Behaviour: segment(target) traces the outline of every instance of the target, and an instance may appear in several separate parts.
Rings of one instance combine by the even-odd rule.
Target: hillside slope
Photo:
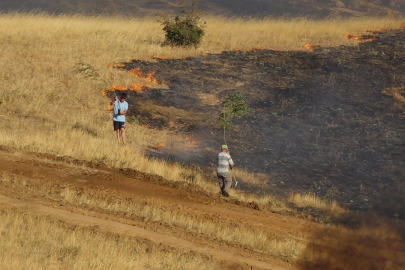
[[[353,47],[321,48],[306,52],[285,52],[266,50],[224,52],[220,54],[174,60],[159,59],[155,63],[135,60],[125,64],[125,69],[139,68],[146,73],[153,71],[158,81],[168,85],[169,89],[152,89],[137,93],[130,93],[135,116],[151,127],[168,129],[188,134],[198,146],[194,149],[179,149],[174,145],[161,148],[157,154],[151,149],[152,155],[209,166],[216,151],[222,140],[217,121],[221,108],[221,104],[230,93],[240,92],[249,98],[249,106],[255,110],[254,115],[235,121],[236,125],[228,132],[228,142],[237,166],[269,176],[267,184],[259,187],[247,186],[241,180],[241,187],[259,193],[288,193],[292,191],[313,192],[324,198],[335,199],[353,209],[378,209],[386,215],[404,217],[405,141],[403,137],[405,130],[404,96],[405,44],[405,29],[378,33],[373,40]],[[365,40],[374,36],[365,34]]]
[[[352,1],[345,0],[339,1],[325,1],[321,0],[305,1],[296,1],[288,0],[284,1],[260,0],[223,0],[219,1],[208,0],[204,1],[200,1],[199,6],[204,13],[209,14],[220,14],[228,16],[270,16],[274,17],[287,16],[309,16],[317,18],[322,18],[330,16],[376,15],[396,15],[405,13],[405,2],[396,0],[372,1],[362,1],[358,0]],[[81,0],[73,1],[62,1],[45,0],[41,1],[25,0],[16,1],[8,0],[0,0],[0,8],[3,12],[16,11],[22,11],[26,12],[35,11],[42,11],[59,14],[61,13],[70,14],[85,14],[140,15],[153,15],[165,13],[175,13],[179,12],[179,2],[175,0],[141,1],[131,1],[127,0],[113,1],[114,0],[90,1]]]
[[[179,252],[182,258],[202,259],[198,269],[271,269],[277,270],[365,269],[403,269],[405,265],[405,249],[402,223],[386,220],[381,228],[378,219],[372,218],[372,224],[362,226],[363,220],[357,215],[344,214],[335,217],[341,220],[351,220],[350,226],[344,229],[309,215],[268,204],[260,206],[254,203],[243,204],[230,198],[224,198],[219,195],[209,195],[193,184],[168,181],[160,177],[131,170],[117,170],[65,157],[14,152],[13,148],[1,148],[0,153],[0,215],[19,213],[36,216],[36,220],[45,220],[65,224],[66,235],[51,236],[47,246],[55,245],[56,239],[65,238],[70,230],[74,235],[86,228],[94,235],[107,234],[118,241],[120,237],[141,241],[148,247],[146,251],[159,250],[166,256]],[[28,239],[28,245],[24,247],[24,256],[2,246],[1,262],[9,256],[14,259],[10,265],[1,263],[6,269],[20,269],[18,262],[44,256],[37,268],[63,267],[66,263],[71,267],[77,264],[76,258],[84,258],[88,265],[100,265],[100,256],[89,257],[84,254],[78,240],[74,241],[68,246],[57,246],[55,252],[65,251],[52,264],[53,252],[42,255],[39,248],[43,241],[38,235],[27,239],[20,239],[21,230],[14,235],[10,235],[11,241],[21,246]],[[9,243],[8,232],[14,224],[7,224],[0,237],[3,243]],[[128,261],[143,255],[135,248]],[[169,260],[156,269],[172,269]],[[110,263],[102,269],[114,269],[114,263]],[[28,228],[32,224],[23,224]]]

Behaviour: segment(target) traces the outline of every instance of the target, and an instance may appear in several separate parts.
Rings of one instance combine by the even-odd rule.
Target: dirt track
[[[40,215],[45,215],[81,226],[91,226],[101,230],[129,236],[143,238],[187,252],[192,251],[212,257],[217,260],[228,262],[229,269],[321,269],[331,262],[321,264],[314,262],[307,264],[303,263],[297,258],[289,258],[273,256],[259,252],[247,246],[207,236],[197,232],[185,231],[161,222],[129,216],[124,213],[105,210],[100,207],[90,206],[78,201],[67,201],[59,194],[66,188],[84,193],[100,194],[105,200],[118,201],[122,200],[151,205],[171,213],[187,213],[197,219],[205,220],[209,219],[219,223],[237,227],[243,225],[265,232],[270,232],[277,238],[289,237],[296,239],[306,245],[304,256],[317,250],[323,250],[323,260],[330,255],[336,256],[344,254],[350,258],[346,250],[340,250],[344,243],[339,242],[339,239],[346,239],[365,260],[369,260],[381,252],[384,256],[378,261],[390,262],[396,267],[405,265],[402,258],[393,262],[391,257],[386,254],[392,249],[397,253],[405,253],[404,244],[400,242],[390,243],[378,240],[381,246],[367,247],[368,241],[347,240],[351,234],[337,235],[328,230],[325,226],[305,217],[298,218],[299,213],[291,211],[276,211],[270,208],[258,207],[253,204],[239,205],[232,199],[225,199],[215,195],[210,195],[190,184],[169,182],[157,176],[149,175],[134,171],[123,171],[100,167],[96,168],[82,164],[76,160],[51,156],[15,153],[7,149],[0,152],[0,171],[2,178],[0,182],[0,204],[2,208],[16,207]]]

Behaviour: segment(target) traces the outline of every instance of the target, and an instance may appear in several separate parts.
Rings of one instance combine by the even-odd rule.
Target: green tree
[[[232,126],[232,122],[235,117],[241,118],[241,117],[249,115],[255,111],[247,105],[247,98],[243,94],[237,93],[229,95],[226,99],[222,104],[222,111],[219,117],[220,124],[223,135],[224,143],[227,144],[226,139],[226,130]]]

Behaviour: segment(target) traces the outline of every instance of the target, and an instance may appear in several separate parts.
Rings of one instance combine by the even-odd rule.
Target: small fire
[[[153,56],[152,59],[161,60],[168,59],[168,57],[164,56]]]
[[[355,36],[348,34],[346,34],[345,37],[347,39],[362,40],[364,39],[363,36]]]
[[[363,32],[374,34],[375,34],[375,31],[367,29]]]
[[[372,37],[374,38],[364,39],[363,42],[371,42],[376,40],[376,37]]]
[[[131,86],[130,90],[129,88],[130,91],[141,92],[144,90],[149,88],[148,86],[144,85],[139,85],[135,83],[134,82]]]
[[[305,47],[307,49],[316,49],[320,47],[317,45],[306,44]]]
[[[399,27],[401,29],[405,29],[405,22],[402,22]]]
[[[187,137],[183,139],[188,142],[186,148],[185,146],[184,151],[189,151],[190,149],[194,149],[198,147],[199,147],[199,143],[195,140],[194,139],[193,141],[191,136],[187,136]]]
[[[108,89],[104,89],[102,93],[102,96],[106,96],[109,92],[118,91],[122,91],[131,90],[126,87],[118,86],[114,84]]]
[[[162,148],[166,146],[166,143],[164,142],[159,142],[159,143],[155,145],[155,147],[160,148]]]
[[[350,39],[357,40],[364,42],[371,42],[376,40],[376,36],[370,37],[372,38],[367,38],[367,36],[359,35],[361,36],[355,36],[348,34],[346,34],[345,37],[346,39]],[[368,29],[367,31],[369,31]]]
[[[106,108],[106,112],[112,112],[114,108],[113,106],[109,105],[107,109]]]
[[[128,71],[128,72],[132,74],[136,77],[141,78],[156,85],[158,85],[159,84],[156,78],[153,77],[153,76],[156,72],[157,71],[153,71],[149,73],[148,73],[145,75],[143,75],[139,67],[133,69]]]
[[[141,92],[152,87],[152,85],[159,85],[157,79],[153,77],[156,71],[148,72],[150,73],[144,74],[142,73],[140,67],[138,67],[127,71],[138,78],[140,78],[147,82],[146,84],[142,84],[132,83],[130,87],[119,86],[114,84],[108,89],[104,89],[102,92],[102,96],[106,96],[109,92],[120,91],[128,91]],[[127,66],[124,64],[109,64],[110,67],[117,68],[124,68]],[[111,112],[110,106],[107,110],[107,112]]]

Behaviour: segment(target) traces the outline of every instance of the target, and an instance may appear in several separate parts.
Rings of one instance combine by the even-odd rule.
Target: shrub
[[[187,10],[184,3],[181,3],[181,13],[185,15],[182,17],[177,16],[173,19],[169,19],[166,15],[161,22],[164,27],[162,28],[165,32],[165,40],[162,45],[177,46],[182,46],[186,47],[191,46],[197,47],[201,42],[202,38],[205,33],[203,29],[204,25],[200,23],[200,17],[196,15],[197,1],[194,1],[190,10]]]

